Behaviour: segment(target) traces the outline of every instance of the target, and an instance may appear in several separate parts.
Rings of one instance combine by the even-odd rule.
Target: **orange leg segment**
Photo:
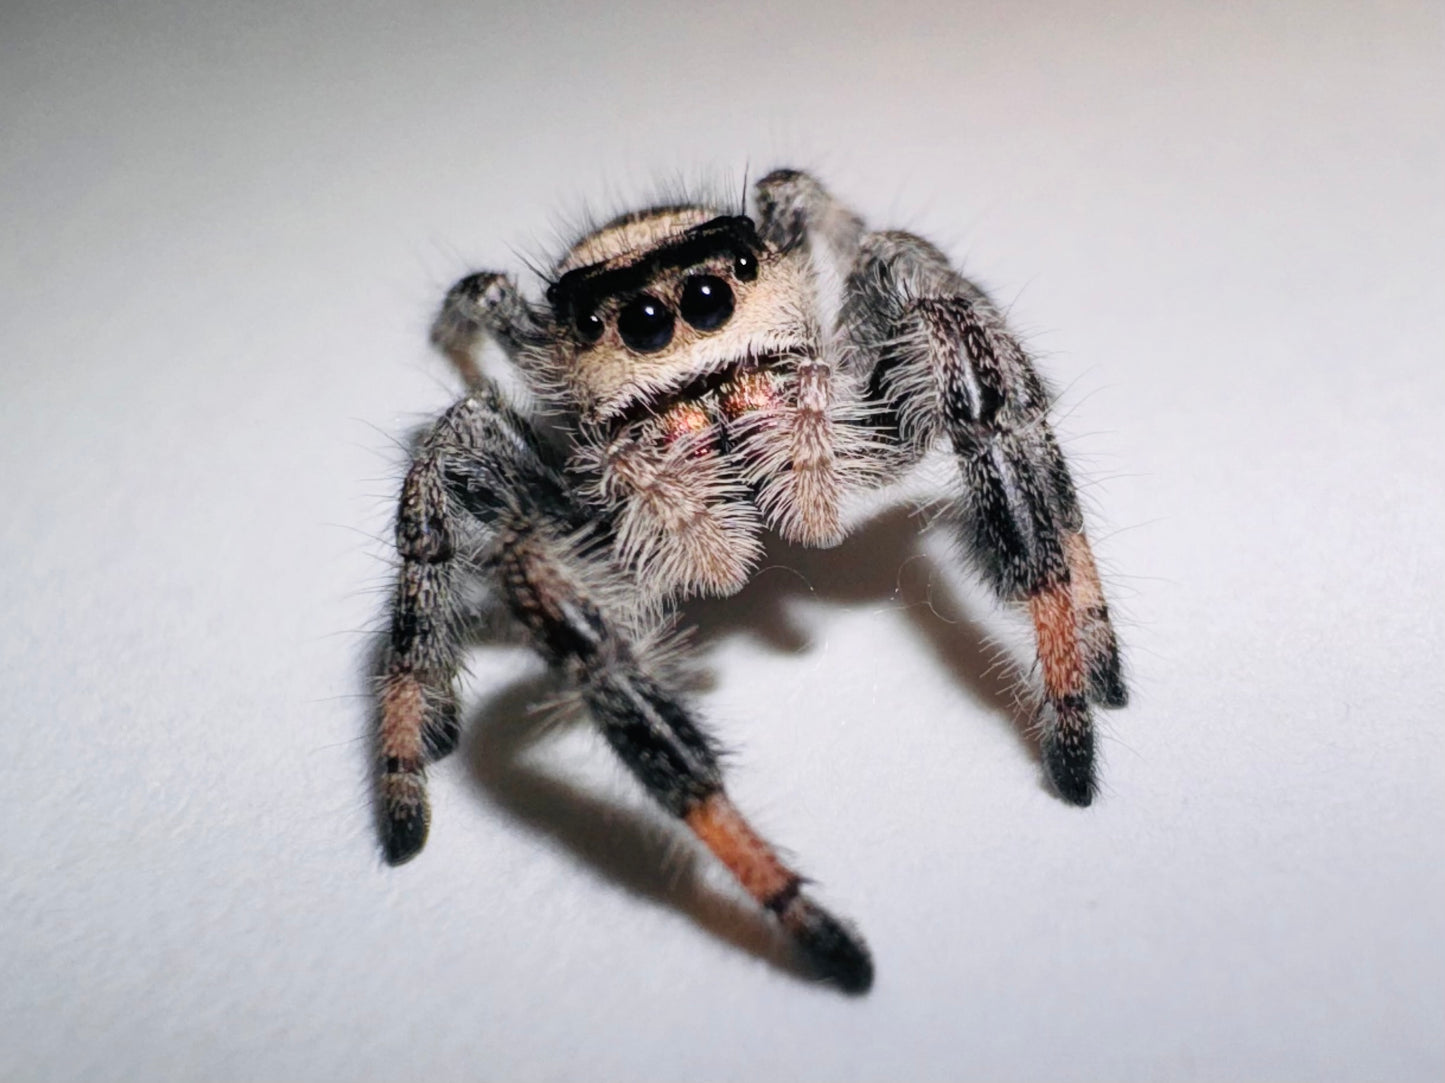
[[[759,903],[777,915],[781,923],[820,974],[836,982],[847,992],[865,992],[873,981],[872,960],[859,936],[802,892],[803,878],[783,864],[769,845],[751,827],[723,792],[718,791],[698,803],[684,815],[684,821]]]

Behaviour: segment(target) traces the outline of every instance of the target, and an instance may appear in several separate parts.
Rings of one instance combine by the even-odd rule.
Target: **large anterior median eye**
[[[654,352],[665,347],[672,339],[675,320],[673,312],[659,299],[649,294],[642,294],[631,301],[622,309],[617,318],[617,328],[624,342],[629,348],[642,353]]]
[[[723,325],[734,312],[734,298],[731,289],[722,279],[711,275],[694,275],[685,280],[680,300],[680,313],[686,321],[699,330],[710,331]]]

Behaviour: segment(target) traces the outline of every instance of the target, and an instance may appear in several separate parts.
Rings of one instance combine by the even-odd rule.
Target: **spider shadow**
[[[774,921],[749,899],[722,891],[709,877],[712,866],[681,825],[647,806],[630,807],[546,769],[546,737],[564,723],[557,712],[537,708],[562,690],[557,678],[544,674],[519,679],[492,692],[469,717],[461,745],[469,778],[489,803],[533,833],[545,837],[595,873],[637,897],[682,914],[713,937],[800,979],[814,976]],[[901,608],[913,629],[963,690],[990,714],[1007,722],[1037,761],[1040,755],[1028,712],[1013,691],[1022,675],[1015,664],[1004,662],[920,546],[920,523],[904,508],[871,519],[833,551],[806,550],[772,540],[757,578],[733,598],[692,602],[681,610],[699,651],[734,635],[749,635],[777,650],[799,654],[811,649],[811,639],[794,612],[801,599],[840,605],[871,604]],[[472,637],[482,647],[508,641],[480,626]],[[386,651],[384,634],[374,644],[373,666],[379,665]]]
[[[736,635],[747,635],[778,651],[801,654],[812,648],[811,638],[799,615],[800,603],[891,608],[902,611],[913,632],[969,698],[988,715],[1008,725],[1033,761],[1043,763],[1032,707],[1017,691],[1025,686],[1027,674],[1002,646],[991,640],[922,546],[919,515],[895,507],[867,521],[839,546],[830,550],[805,549],[771,538],[759,573],[745,589],[732,598],[699,600],[684,606],[683,615],[700,649]]]
[[[800,979],[815,977],[773,920],[750,899],[730,895],[710,881],[711,868],[689,833],[678,823],[646,806],[629,807],[548,771],[541,764],[546,750],[532,751],[558,728],[580,724],[575,711],[565,715],[537,704],[556,698],[561,685],[549,674],[516,681],[490,697],[473,717],[462,746],[469,775],[490,803],[533,832],[544,836],[601,876],[638,898],[679,912],[715,938]]]

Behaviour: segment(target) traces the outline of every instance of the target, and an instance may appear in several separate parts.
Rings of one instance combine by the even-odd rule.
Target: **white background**
[[[779,5],[711,4],[342,6],[8,3],[0,17],[0,708],[0,1076],[9,1079],[1439,1079],[1445,1067],[1445,755],[1445,509],[1445,45],[1439,4]],[[887,514],[832,554],[773,551],[768,569],[741,598],[698,609],[713,683],[701,706],[731,748],[734,796],[868,935],[879,969],[873,993],[853,1000],[800,979],[726,879],[651,809],[586,728],[543,736],[527,705],[552,693],[526,654],[497,651],[474,660],[471,737],[433,776],[434,834],[418,861],[394,871],[377,859],[367,796],[365,654],[386,602],[388,522],[405,436],[455,389],[424,335],[441,292],[464,271],[540,259],[579,209],[615,210],[669,176],[758,174],[781,163],[811,167],[874,221],[927,232],[1008,304],[1061,393],[1060,427],[1089,496],[1092,528],[1121,619],[1136,699],[1104,720],[1102,799],[1083,812],[1050,797],[992,662],[999,640],[1026,661],[1019,627],[952,570],[945,538],[918,544],[907,512]]]

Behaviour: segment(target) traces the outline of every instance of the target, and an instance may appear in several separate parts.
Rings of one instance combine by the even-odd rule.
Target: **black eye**
[[[741,252],[735,256],[733,267],[734,273],[739,280],[745,282],[750,282],[756,279],[758,272],[757,258],[750,252]]]
[[[594,344],[601,336],[605,328],[605,322],[594,312],[586,312],[577,314],[574,322],[577,335],[582,343],[588,345]]]
[[[711,275],[695,275],[685,281],[680,300],[680,311],[683,318],[698,330],[709,331],[722,326],[731,316],[734,310],[734,299],[732,291],[722,279]]]
[[[624,342],[629,348],[642,353],[656,352],[666,346],[672,340],[675,318],[671,310],[656,297],[643,293],[631,301],[620,312],[617,319],[618,330]]]

